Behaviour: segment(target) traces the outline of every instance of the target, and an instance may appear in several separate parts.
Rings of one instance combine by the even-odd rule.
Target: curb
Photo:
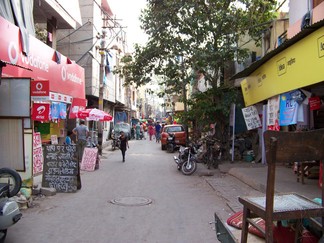
[[[228,174],[238,179],[244,183],[250,186],[254,189],[263,193],[267,192],[266,191],[266,185],[263,184],[254,179],[250,176],[246,175],[246,174],[241,172],[239,168],[231,168],[230,170],[229,168]]]

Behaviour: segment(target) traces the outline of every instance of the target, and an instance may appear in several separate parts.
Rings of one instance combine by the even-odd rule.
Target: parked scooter
[[[22,215],[19,209],[17,202],[11,198],[16,195],[19,191],[22,183],[20,175],[15,171],[11,169],[7,168],[1,168],[0,171],[0,243],[4,242],[6,237],[8,228],[16,223],[21,219]]]
[[[172,153],[173,153],[176,147],[175,136],[175,134],[173,133],[168,133],[168,135],[166,143],[167,152]]]
[[[181,170],[184,175],[190,175],[192,174],[196,171],[197,167],[197,163],[196,156],[198,152],[198,150],[201,145],[195,144],[193,144],[187,147],[180,146],[178,156],[174,156],[174,161],[176,162],[178,170]]]

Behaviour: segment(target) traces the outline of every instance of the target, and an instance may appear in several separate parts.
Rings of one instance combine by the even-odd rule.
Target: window
[[[183,127],[181,126],[172,126],[174,127],[170,127],[166,128],[166,132],[180,132],[184,131]]]

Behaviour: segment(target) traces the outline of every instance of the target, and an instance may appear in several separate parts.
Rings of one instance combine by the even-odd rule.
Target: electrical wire
[[[96,44],[97,44],[98,40],[98,38],[93,45],[92,45],[90,49],[85,52],[76,62],[77,63],[78,63],[87,55],[89,51],[91,51]]]
[[[72,35],[73,34],[86,25],[92,22],[88,20],[87,22],[76,29],[67,35],[62,38],[63,39],[57,40],[57,43]]]

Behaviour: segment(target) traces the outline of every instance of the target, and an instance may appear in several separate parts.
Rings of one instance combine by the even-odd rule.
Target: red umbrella
[[[81,119],[86,119],[89,121],[110,121],[114,118],[111,115],[101,110],[94,108],[90,109],[87,109],[80,111],[77,113],[77,117]]]

